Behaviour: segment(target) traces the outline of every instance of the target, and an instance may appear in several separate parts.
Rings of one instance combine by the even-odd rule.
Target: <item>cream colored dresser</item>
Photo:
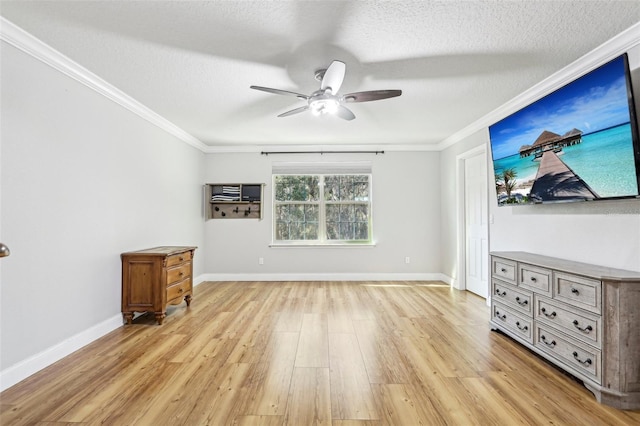
[[[600,402],[620,409],[640,409],[640,272],[625,271],[522,252],[492,252],[491,257],[491,325],[581,380]]]
[[[154,312],[158,324],[162,324],[165,317],[166,306],[170,304],[175,305],[179,304],[184,300],[189,307],[192,297],[193,255],[196,247],[172,246],[163,246],[121,254],[122,268],[122,310],[124,321],[129,324],[132,322],[134,312]]]

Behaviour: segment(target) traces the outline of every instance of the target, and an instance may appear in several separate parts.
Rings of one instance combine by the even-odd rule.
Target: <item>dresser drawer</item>
[[[529,343],[533,343],[533,323],[532,318],[527,318],[525,315],[519,314],[504,305],[498,303],[492,302],[492,322],[506,328]]]
[[[549,299],[538,297],[536,300],[535,319],[545,323],[584,342],[594,345],[600,349],[602,344],[601,325],[601,318],[597,316]]]
[[[171,303],[175,298],[179,302],[181,302],[181,298],[191,291],[192,284],[190,279],[186,279],[170,286],[167,289],[167,303]]]
[[[191,252],[188,251],[186,252],[170,256],[167,257],[166,261],[166,265],[167,267],[171,267],[189,261],[191,261],[192,256]]]
[[[602,296],[601,283],[600,281],[592,279],[561,272],[555,272],[553,281],[554,293],[554,299],[560,300],[590,311],[596,313],[601,313]]]
[[[536,329],[534,346],[560,361],[574,371],[585,376],[601,385],[601,351],[579,342],[548,327],[538,324]]]
[[[516,284],[516,268],[517,270],[516,262],[496,257],[492,257],[492,275],[506,281]]]
[[[519,264],[518,269],[518,277],[519,279],[518,284],[519,286],[551,297],[551,286],[552,274],[551,270],[530,265],[524,264]]]
[[[169,286],[176,282],[183,280],[186,278],[191,276],[191,263],[189,262],[173,268],[167,269],[167,286]]]
[[[533,295],[531,292],[515,287],[504,282],[494,278],[492,281],[492,296],[495,300],[508,305],[513,308],[530,316],[532,315]]]

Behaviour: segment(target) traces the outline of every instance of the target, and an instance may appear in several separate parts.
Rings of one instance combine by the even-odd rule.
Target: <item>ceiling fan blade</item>
[[[342,98],[345,102],[366,102],[380,100],[400,96],[403,92],[400,90],[376,90],[370,91],[356,92],[344,95]]]
[[[265,87],[259,86],[250,86],[251,89],[253,89],[262,91],[275,94],[290,96],[295,96],[302,100],[308,100],[308,96],[294,92],[284,90]]]
[[[331,89],[331,93],[335,95],[339,90],[341,86],[345,76],[346,71],[346,67],[345,63],[340,61],[334,60],[327,69],[322,79],[321,86],[321,91],[329,88]]]
[[[337,110],[335,114],[341,118],[342,118],[346,120],[352,120],[356,117],[355,116],[352,111],[342,105],[340,105]]]
[[[277,116],[280,117],[284,117],[300,113],[305,111],[309,109],[309,107],[308,105],[301,107],[300,107],[283,113]]]

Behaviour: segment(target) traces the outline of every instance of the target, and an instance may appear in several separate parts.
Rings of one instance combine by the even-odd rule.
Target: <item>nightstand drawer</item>
[[[167,257],[166,264],[167,267],[178,265],[184,262],[190,261],[192,257],[192,253],[187,251],[187,252],[182,253]]]
[[[182,281],[167,288],[167,303],[171,303],[175,299],[179,299],[178,302],[180,302],[182,297],[191,291],[191,279],[187,279]]]
[[[516,284],[516,262],[504,259],[493,257],[492,260],[492,275],[506,281]]]
[[[494,278],[492,281],[492,298],[496,301],[507,304],[511,307],[531,316],[532,315],[533,295],[532,293],[522,289],[520,289]]]
[[[556,272],[554,275],[554,299],[561,300],[571,304],[577,306],[595,313],[601,313],[601,306],[602,302],[601,295],[601,281],[578,276],[562,272]]]
[[[534,345],[541,350],[557,359],[574,371],[588,377],[592,380],[599,384],[601,383],[601,351],[584,344],[582,344],[551,329],[543,326],[537,326]]]
[[[191,263],[189,262],[180,266],[168,269],[167,272],[167,286],[169,286],[176,282],[183,280],[190,277],[191,271]]]
[[[518,285],[536,292],[551,296],[551,278],[552,274],[551,270],[530,265],[524,264],[519,264],[519,278]]]
[[[533,332],[532,319],[517,313],[504,305],[492,302],[492,322],[508,329],[516,335],[530,343],[533,343]]]

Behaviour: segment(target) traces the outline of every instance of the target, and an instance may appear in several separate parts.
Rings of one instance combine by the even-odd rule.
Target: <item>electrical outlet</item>
[[[259,265],[263,265],[264,263],[264,258],[260,257],[258,261]]]
[[[408,256],[406,257],[405,258],[405,264],[410,264],[410,257]]]

